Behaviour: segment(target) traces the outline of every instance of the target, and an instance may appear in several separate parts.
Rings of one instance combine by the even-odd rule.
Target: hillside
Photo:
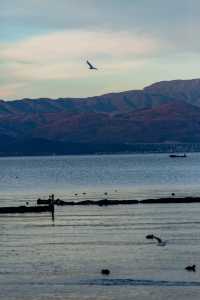
[[[132,145],[136,143],[200,143],[200,79],[193,80],[180,80],[156,83],[140,91],[131,91],[118,93],[114,93],[101,96],[84,99],[37,99],[33,100],[27,99],[5,102],[7,101],[0,101],[0,136],[1,140],[0,151],[1,154],[11,153],[18,153],[23,154],[29,143],[29,150],[30,154],[39,153],[65,153],[67,147],[72,147],[70,153],[76,153],[76,147],[78,146],[81,154],[82,145],[84,145],[84,154],[91,151],[86,149],[94,149],[94,152],[103,152],[109,148],[111,152],[116,148],[120,151],[129,151],[126,145]],[[99,145],[96,149],[95,145]]]
[[[46,98],[36,99],[27,99],[8,101],[0,100],[0,114],[34,113],[73,112],[73,113],[88,112],[99,112],[103,113],[124,112],[141,109],[152,108],[165,103],[173,102],[178,100],[187,102],[193,105],[200,106],[200,79],[193,79],[191,80],[182,80],[164,81],[153,84],[141,90],[123,92],[106,94],[105,95],[87,98],[68,98],[50,99]]]

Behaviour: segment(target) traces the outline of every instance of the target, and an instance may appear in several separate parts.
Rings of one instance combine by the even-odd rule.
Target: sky
[[[85,97],[127,90],[140,89],[154,82],[165,80],[200,78],[200,0],[74,0],[0,0],[0,99],[8,100],[26,98],[38,98]],[[86,63],[87,59],[98,67],[98,71],[90,71]]]

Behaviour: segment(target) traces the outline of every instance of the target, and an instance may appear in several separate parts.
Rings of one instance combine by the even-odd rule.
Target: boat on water
[[[169,157],[174,158],[185,158],[188,156],[185,154],[181,155],[175,154],[170,154]]]

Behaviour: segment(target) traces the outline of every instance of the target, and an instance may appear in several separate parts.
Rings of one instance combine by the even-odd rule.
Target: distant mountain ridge
[[[143,92],[144,91],[131,91],[127,92],[115,93],[105,95],[87,98],[77,98],[49,99],[45,98],[37,99],[26,99],[11,101],[0,101],[0,114],[5,113],[9,114],[24,113],[42,113],[65,112],[73,113],[90,112],[105,113],[124,112],[131,111],[137,109],[141,109],[153,107],[162,103],[170,101],[171,97],[167,97],[163,96],[161,100],[160,96],[158,96]]]
[[[167,81],[163,81],[156,83],[153,84],[145,88],[144,91],[151,93],[157,94],[164,95],[167,97],[172,97],[177,99],[178,100],[184,101],[194,105],[200,106],[200,79],[192,79],[190,80],[179,80]]]
[[[76,113],[85,112],[111,113],[118,112],[126,112],[140,109],[153,108],[162,104],[178,100],[187,102],[193,105],[200,106],[200,79],[192,79],[190,80],[184,80],[162,81],[146,87],[142,90],[137,90],[115,93],[111,93],[100,96],[85,98],[65,98],[51,99],[47,98],[31,99],[27,99],[8,101],[0,100],[0,114],[32,113],[74,112]]]
[[[200,79],[193,79],[191,80],[182,80],[164,81],[153,84],[141,90],[130,91],[117,93],[112,93],[100,96],[81,99],[74,99],[70,98],[60,99],[27,99],[11,101],[0,101],[0,154],[25,153],[33,154],[52,153],[68,153],[69,147],[71,153],[104,152],[118,149],[123,152],[133,149],[129,146],[138,143],[200,143]]]

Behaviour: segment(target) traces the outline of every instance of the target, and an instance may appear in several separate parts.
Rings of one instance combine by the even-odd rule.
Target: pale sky
[[[157,81],[166,80],[200,78],[200,0],[74,0],[0,0],[0,99],[14,99],[48,97],[52,98],[67,97],[84,97],[119,91],[138,89]],[[97,71],[89,71],[85,60],[90,61],[100,69]]]

